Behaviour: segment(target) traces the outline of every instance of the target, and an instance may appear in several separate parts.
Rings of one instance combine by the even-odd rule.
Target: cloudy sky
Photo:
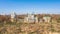
[[[39,14],[43,13],[46,14],[44,13],[49,14],[60,14],[60,0],[0,0],[0,14],[4,13],[7,14],[11,14],[9,13],[14,12],[18,14],[22,14],[31,13],[35,13]]]

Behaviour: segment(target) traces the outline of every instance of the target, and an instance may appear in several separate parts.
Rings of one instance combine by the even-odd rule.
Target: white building
[[[36,15],[35,20],[35,22],[38,23],[38,17]]]
[[[50,22],[51,21],[51,17],[49,16],[44,16],[43,18],[44,22]]]
[[[24,22],[35,23],[33,22],[38,22],[38,18],[36,17],[32,14],[28,14],[24,19]]]
[[[11,22],[13,22],[16,15],[15,12],[12,12],[11,15]]]

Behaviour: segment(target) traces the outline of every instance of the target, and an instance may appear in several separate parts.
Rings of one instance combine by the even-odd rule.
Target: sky
[[[11,14],[9,13],[15,12],[17,14],[25,14],[29,13],[42,14],[60,14],[60,0],[0,0],[0,14]]]

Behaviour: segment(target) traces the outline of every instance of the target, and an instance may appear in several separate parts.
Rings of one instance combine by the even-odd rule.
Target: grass
[[[3,24],[5,23],[1,23],[0,28],[0,33],[5,31],[1,30],[4,29],[6,30],[5,33],[9,33],[7,34],[11,33],[15,34],[13,33],[19,34],[17,33],[22,33],[22,34],[26,32],[27,29],[27,32],[29,34],[41,33],[45,33],[45,30],[48,34],[49,31],[54,32],[60,32],[60,28],[56,26],[60,26],[60,24],[56,23],[51,23],[53,22],[47,23],[48,22],[44,23],[46,22],[42,23],[36,23],[34,24],[30,23],[26,23],[18,22],[20,23],[14,22],[6,22],[8,23]],[[23,29],[26,29],[25,31],[20,31]],[[13,32],[10,32],[8,31],[12,31]],[[26,27],[27,27],[28,28],[26,28]],[[10,29],[11,29],[12,30],[10,30]],[[31,29],[33,30],[30,30]],[[34,32],[31,32],[32,31]],[[21,29],[21,28],[22,28],[22,29]]]

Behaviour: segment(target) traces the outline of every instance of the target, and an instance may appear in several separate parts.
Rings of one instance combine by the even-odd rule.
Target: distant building
[[[28,22],[28,17],[25,17],[24,20],[24,22]]]
[[[24,19],[24,22],[29,22],[30,23],[34,22],[34,15],[28,14],[27,15]]]
[[[28,15],[24,18],[24,22],[35,23],[33,22],[38,22],[38,18],[33,15],[35,14],[26,14]]]
[[[15,12],[12,12],[11,15],[11,22],[14,22],[14,20],[16,16]]]
[[[38,23],[38,17],[36,15],[35,20],[35,22]]]
[[[43,18],[44,22],[50,22],[51,21],[51,17],[49,16],[44,16]]]

